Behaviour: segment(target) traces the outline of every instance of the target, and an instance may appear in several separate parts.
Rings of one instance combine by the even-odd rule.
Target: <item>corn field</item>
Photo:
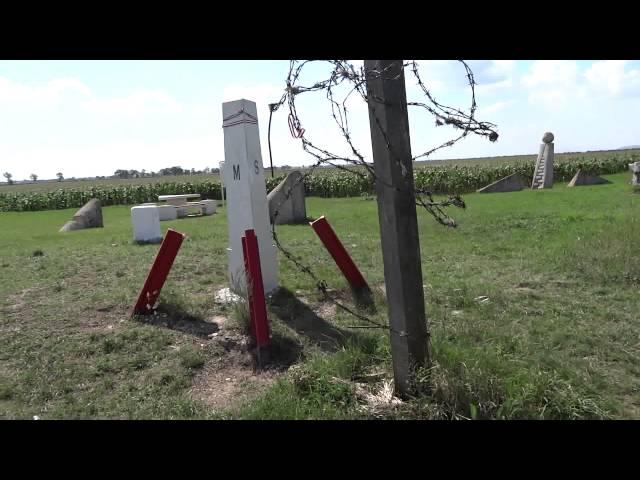
[[[205,199],[221,199],[221,184],[217,181],[206,180],[201,182],[172,182],[114,186],[106,185],[91,185],[85,189],[59,189],[47,192],[39,191],[8,193],[0,193],[0,211],[34,211],[73,208],[79,208],[92,198],[98,198],[103,206],[116,205],[131,205],[157,201],[158,195],[198,193]],[[519,173],[531,182],[536,161],[516,161],[504,164],[442,165],[421,167],[414,171],[415,188],[427,189],[436,194],[460,194],[472,192],[507,175]],[[338,169],[323,169],[306,176],[304,182],[307,195],[322,197],[345,197],[366,195],[375,192],[371,178],[350,174]],[[629,163],[640,161],[640,154],[634,153],[601,158],[580,156],[557,158],[554,164],[554,181],[568,182],[579,168],[597,176],[627,171]],[[273,178],[266,178],[268,192],[284,179],[284,174]]]

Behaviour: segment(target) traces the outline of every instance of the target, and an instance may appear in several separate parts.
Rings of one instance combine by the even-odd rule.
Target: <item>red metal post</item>
[[[252,317],[252,333],[256,341],[257,347],[261,348],[269,344],[269,330],[260,261],[258,242],[254,230],[250,229],[245,231],[245,235],[243,238],[243,251],[245,254],[245,264],[247,267],[247,289],[249,293],[249,297],[250,309]]]
[[[353,289],[357,291],[369,290],[368,284],[328,222],[324,215],[310,224],[323,243],[325,247],[329,252],[347,280]]]
[[[157,254],[157,255],[135,305],[132,314],[146,314],[151,313],[172,266],[178,252],[185,237],[185,235],[169,228]]]
[[[244,263],[245,267],[245,276],[247,288],[247,297],[249,309],[250,321],[249,323],[251,336],[255,339],[256,338],[255,327],[255,316],[253,304],[253,295],[251,286],[252,284],[249,265],[249,254],[248,254],[246,237],[244,235],[241,239],[242,243]]]

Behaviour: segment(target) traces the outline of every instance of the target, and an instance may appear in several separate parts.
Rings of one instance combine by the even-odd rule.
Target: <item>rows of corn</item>
[[[157,201],[158,195],[198,193],[205,199],[222,199],[222,194],[220,181],[211,179],[197,182],[169,182],[134,185],[92,185],[89,181],[86,188],[58,189],[50,191],[42,191],[7,193],[0,192],[0,211],[31,211],[74,208],[80,207],[93,198],[99,199],[104,206],[115,205],[130,205]],[[502,164],[437,165],[416,169],[414,173],[415,188],[429,190],[436,194],[461,194],[471,192],[510,174],[519,173],[530,182],[534,174],[535,161],[517,161],[512,163]],[[372,177],[363,170],[357,175],[338,169],[323,169],[305,177],[304,182],[307,195],[322,197],[345,197],[372,194],[374,190]],[[581,156],[557,158],[554,167],[554,181],[567,183],[579,169],[598,175],[618,173],[628,169],[628,164],[640,160],[640,154],[634,153],[601,158]],[[275,187],[285,176],[284,175],[266,179],[268,192]]]

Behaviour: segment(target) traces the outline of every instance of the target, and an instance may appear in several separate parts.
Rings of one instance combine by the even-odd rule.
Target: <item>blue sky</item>
[[[0,172],[10,171],[18,181],[35,172],[40,178],[53,178],[59,170],[67,177],[109,175],[119,168],[151,171],[175,165],[190,168],[216,167],[224,159],[221,102],[245,98],[257,102],[264,164],[268,165],[267,137],[268,103],[281,98],[289,61],[255,61],[0,61]],[[433,158],[457,158],[536,153],[543,132],[553,131],[557,152],[611,149],[640,142],[640,123],[635,118],[640,109],[640,61],[498,61],[469,61],[479,85],[477,89],[478,119],[495,123],[501,136],[497,143],[471,136],[451,148],[436,153]],[[439,101],[467,110],[471,101],[462,66],[455,61],[419,61],[422,77]],[[322,93],[300,95],[297,109],[310,140],[335,152],[345,151],[345,146],[332,122],[326,99]],[[275,165],[310,165],[313,160],[289,134],[286,108],[273,115],[272,142]],[[435,127],[433,119],[419,110],[410,110],[411,139],[414,155],[451,138],[456,133],[446,127]],[[367,108],[355,95],[349,104],[354,141],[366,155],[371,155]],[[323,79],[329,69],[320,64],[303,73],[307,84]],[[420,100],[420,94],[407,71],[407,92],[409,100]]]

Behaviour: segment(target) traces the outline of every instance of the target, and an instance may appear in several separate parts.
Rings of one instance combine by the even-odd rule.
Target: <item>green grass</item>
[[[239,402],[222,411],[209,408],[188,393],[196,374],[224,359],[226,351],[202,335],[194,334],[205,319],[217,315],[234,316],[233,310],[214,304],[212,292],[226,284],[227,229],[224,208],[217,215],[161,223],[188,234],[162,294],[169,326],[127,318],[158,247],[132,244],[128,206],[103,208],[105,228],[57,233],[76,209],[27,213],[0,213],[0,396],[0,418],[214,418],[371,418],[374,413],[363,411],[353,383],[374,371],[390,376],[391,358],[386,332],[348,328],[361,323],[344,312],[313,314],[299,299],[319,303],[312,281],[281,256],[279,278],[288,292],[270,307],[274,349],[296,365],[278,377],[273,385],[248,402]],[[607,176],[612,184],[571,188],[559,183],[551,190],[464,196],[468,209],[451,211],[460,226],[456,229],[443,229],[426,212],[418,211],[427,314],[433,338],[434,368],[420,374],[431,379],[430,389],[401,406],[375,413],[385,418],[640,418],[639,310],[640,261],[632,239],[640,236],[640,195],[633,193],[627,173]],[[376,202],[362,199],[306,199],[309,216],[326,215],[372,287],[384,284]],[[278,226],[280,239],[346,299],[347,285],[309,226]],[[386,322],[386,306],[378,294],[373,319]],[[482,295],[490,297],[484,305],[473,300]]]

